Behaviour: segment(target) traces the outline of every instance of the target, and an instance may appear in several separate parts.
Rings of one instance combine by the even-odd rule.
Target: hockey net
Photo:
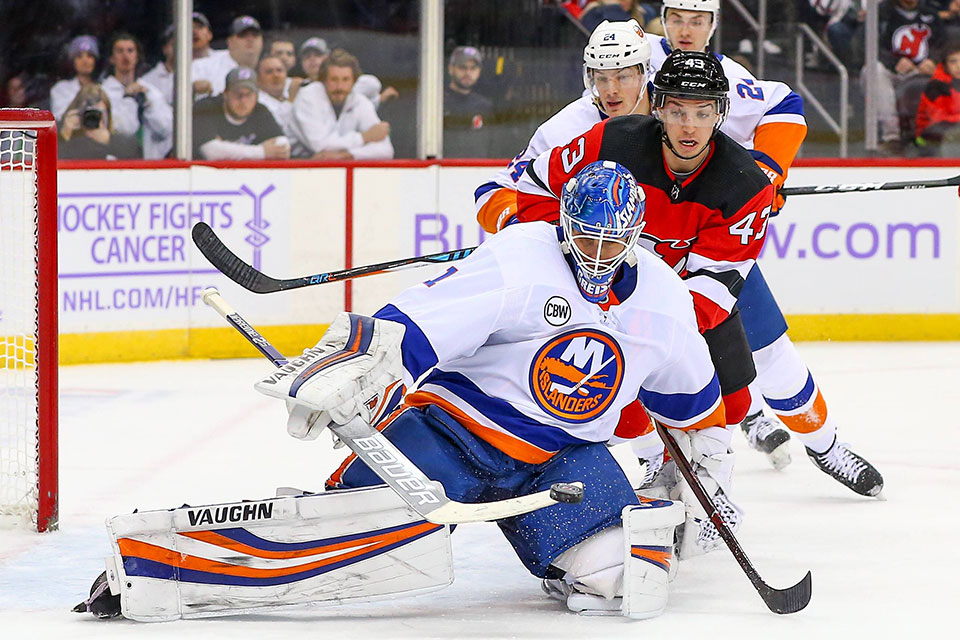
[[[32,109],[0,109],[0,525],[27,524],[42,532],[57,527],[57,345],[56,132],[55,121],[49,112]]]

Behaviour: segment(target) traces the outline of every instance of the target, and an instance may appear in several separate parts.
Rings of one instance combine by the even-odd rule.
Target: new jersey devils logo
[[[921,62],[929,56],[929,42],[932,35],[932,30],[928,25],[916,23],[902,26],[895,30],[892,39],[893,51],[909,58],[915,63]]]
[[[661,259],[669,265],[679,274],[684,271],[690,250],[697,237],[685,240],[673,239],[662,240],[652,235],[645,233],[641,233],[637,244]]]
[[[529,373],[529,383],[533,399],[547,413],[567,422],[580,423],[595,419],[606,410],[616,395],[623,378],[624,362],[621,348],[611,336],[596,330],[583,329],[566,332],[549,340],[534,356]]]

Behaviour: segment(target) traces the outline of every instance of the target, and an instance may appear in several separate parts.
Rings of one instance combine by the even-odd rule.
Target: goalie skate
[[[806,451],[811,460],[818,468],[855,492],[865,496],[878,496],[883,488],[883,479],[880,473],[867,461],[857,454],[851,451],[846,443],[839,443],[835,437],[832,446],[824,453],[816,453],[807,447]]]
[[[789,448],[790,435],[786,430],[780,427],[776,420],[766,416],[761,412],[747,416],[741,424],[742,429],[750,447],[765,454],[774,469],[781,470],[791,463]]]

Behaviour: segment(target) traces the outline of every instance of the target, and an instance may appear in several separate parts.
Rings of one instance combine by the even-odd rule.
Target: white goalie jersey
[[[724,424],[718,381],[705,343],[697,329],[691,297],[684,283],[666,264],[644,250],[636,250],[636,265],[625,265],[623,277],[612,287],[611,304],[600,306],[583,300],[558,241],[558,228],[544,222],[511,226],[485,242],[473,255],[430,280],[406,290],[375,316],[401,323],[406,327],[401,350],[408,392],[403,403],[412,406],[439,405],[471,432],[516,459],[533,464],[543,463],[566,446],[614,439],[621,409],[639,397],[652,416],[669,426],[693,429]]]

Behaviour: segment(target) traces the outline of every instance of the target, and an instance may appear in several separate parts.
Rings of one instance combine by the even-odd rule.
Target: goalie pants
[[[496,522],[523,563],[536,577],[545,577],[549,563],[572,546],[609,527],[621,525],[621,512],[624,506],[639,503],[620,467],[603,444],[592,443],[564,448],[546,463],[528,464],[517,460],[475,436],[442,409],[433,405],[422,408],[404,407],[378,426],[385,436],[416,464],[429,478],[441,482],[448,497],[457,501],[471,503],[505,499],[548,489],[552,483],[582,481],[585,486],[585,496],[580,504],[559,504]],[[328,489],[365,487],[383,483],[364,463],[351,454],[327,482]]]

